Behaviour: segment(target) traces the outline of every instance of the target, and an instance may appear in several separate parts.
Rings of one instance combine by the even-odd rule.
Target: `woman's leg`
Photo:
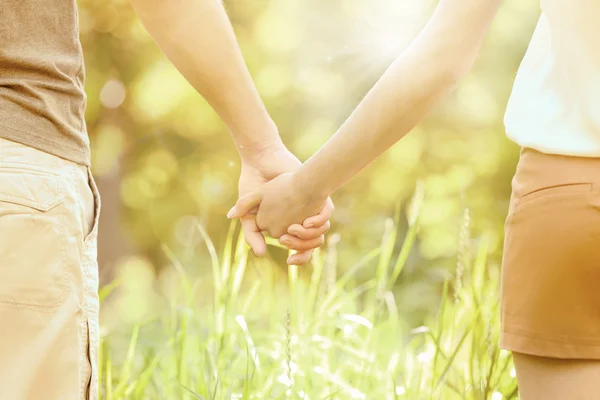
[[[514,362],[519,386],[520,400],[595,400],[600,398],[600,360],[583,360],[561,359],[541,357],[518,353],[513,353]]]

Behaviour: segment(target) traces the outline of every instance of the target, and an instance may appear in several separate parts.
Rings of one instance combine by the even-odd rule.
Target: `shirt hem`
[[[56,132],[45,132],[46,136],[26,131],[0,123],[0,138],[10,140],[36,149],[84,166],[91,167],[91,152],[89,148],[83,149],[60,145],[48,138],[56,135]],[[14,119],[14,114],[10,118]]]
[[[563,359],[589,359],[600,360],[600,337],[597,343],[587,343],[574,336],[568,340],[541,338],[535,334],[531,335],[521,333],[509,332],[502,330],[500,340],[500,348],[514,352],[536,356]]]

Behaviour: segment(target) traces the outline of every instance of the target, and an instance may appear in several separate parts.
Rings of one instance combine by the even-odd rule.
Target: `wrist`
[[[259,125],[253,128],[249,127],[244,128],[244,133],[234,135],[237,150],[243,162],[250,164],[254,164],[266,154],[285,147],[279,135],[277,128],[272,121],[271,122]]]
[[[313,203],[321,205],[326,202],[331,193],[318,176],[314,176],[304,166],[293,173],[293,181],[299,195],[304,197],[307,203]]]

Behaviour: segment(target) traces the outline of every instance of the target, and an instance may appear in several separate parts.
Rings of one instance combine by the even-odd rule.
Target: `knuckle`
[[[302,227],[297,224],[294,224],[289,226],[287,231],[291,234],[291,232],[301,232],[302,228]]]

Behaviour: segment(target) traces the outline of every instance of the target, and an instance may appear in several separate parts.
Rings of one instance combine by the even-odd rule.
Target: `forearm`
[[[299,182],[319,197],[328,196],[406,134],[426,115],[435,104],[453,89],[470,68],[481,45],[486,31],[499,4],[499,0],[480,1],[466,0],[443,1],[428,24],[411,46],[395,61],[327,144],[308,160],[298,172]]]
[[[227,15],[220,0],[131,0],[144,25],[159,46],[174,65],[215,110],[228,127],[241,154],[251,148],[261,148],[280,141],[277,130],[261,100],[246,66]]]

